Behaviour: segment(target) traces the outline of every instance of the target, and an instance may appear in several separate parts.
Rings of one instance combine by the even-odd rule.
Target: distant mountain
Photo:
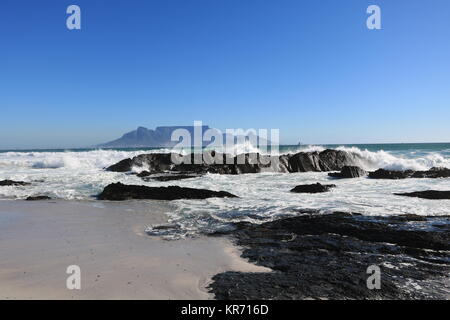
[[[177,129],[185,129],[189,131],[193,138],[194,132],[194,126],[164,126],[162,127],[158,127],[154,130],[148,129],[144,127],[139,127],[135,130],[124,134],[121,138],[105,143],[97,145],[97,147],[114,148],[123,148],[146,147],[170,147],[176,145],[178,142],[171,141],[171,136],[173,131]],[[203,131],[210,128],[207,126],[202,126]]]
[[[177,129],[185,129],[190,133],[192,138],[194,137],[194,126],[161,126],[154,130],[143,127],[138,127],[137,129],[125,134],[120,138],[109,142],[97,145],[96,147],[107,148],[130,148],[153,147],[172,147],[179,143],[176,141],[171,141],[172,132]],[[211,128],[205,124],[202,128],[202,133]],[[204,141],[203,144],[208,145],[211,141]],[[227,135],[223,134],[224,143]],[[259,138],[259,140],[261,144],[263,139]]]

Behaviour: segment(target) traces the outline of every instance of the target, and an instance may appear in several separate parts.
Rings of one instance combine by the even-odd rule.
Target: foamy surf
[[[125,158],[130,158],[143,153],[160,152],[169,152],[168,148],[150,150],[97,150],[46,152],[33,151],[29,152],[21,152],[17,151],[0,153],[0,180],[7,179],[31,182],[31,186],[0,187],[0,199],[23,199],[29,196],[46,195],[54,199],[73,200],[91,200],[109,184],[116,182],[154,186],[177,185],[187,187],[227,191],[241,197],[237,199],[179,200],[174,202],[174,210],[169,213],[170,224],[177,226],[167,236],[176,237],[208,232],[228,227],[230,222],[243,221],[258,223],[285,216],[294,215],[300,209],[317,209],[322,212],[337,211],[350,211],[370,215],[408,214],[429,215],[442,215],[450,213],[450,204],[447,200],[430,201],[393,196],[397,192],[409,192],[428,189],[445,190],[449,188],[448,179],[409,179],[397,181],[375,180],[365,178],[344,180],[332,180],[338,186],[329,193],[308,196],[289,193],[290,189],[299,184],[319,183],[331,183],[327,173],[297,173],[293,174],[271,173],[236,175],[223,175],[209,174],[196,178],[171,182],[145,181],[132,174],[109,172],[103,169]],[[419,146],[415,149],[397,150],[369,150],[371,146],[365,147],[333,146],[334,148],[356,154],[361,161],[360,166],[367,170],[382,168],[394,170],[425,170],[435,167],[450,167],[450,144],[435,150]],[[289,153],[322,151],[331,146],[284,146],[280,147],[280,153]],[[248,145],[236,146],[235,152],[261,152],[261,150]]]

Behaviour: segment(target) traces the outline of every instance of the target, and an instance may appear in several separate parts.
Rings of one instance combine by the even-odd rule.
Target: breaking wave
[[[362,158],[361,166],[368,170],[375,170],[380,168],[399,171],[406,170],[427,170],[433,167],[446,167],[450,168],[450,159],[445,157],[441,153],[433,152],[427,153],[413,158],[409,154],[399,155],[393,155],[392,153],[382,150],[374,152],[375,151],[362,150],[356,147],[339,147],[336,149],[356,154],[361,160]]]

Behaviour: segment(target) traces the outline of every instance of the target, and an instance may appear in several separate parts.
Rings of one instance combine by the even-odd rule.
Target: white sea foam
[[[450,159],[445,157],[439,153],[433,152],[426,154],[426,155],[413,158],[409,158],[405,155],[393,155],[393,154],[382,150],[374,152],[372,151],[364,150],[354,147],[342,147],[344,146],[336,148],[339,150],[350,152],[358,155],[362,160],[361,166],[368,170],[372,170],[380,168],[392,170],[398,170],[398,171],[411,169],[412,170],[427,170],[433,167],[450,167]]]
[[[161,186],[176,185],[188,187],[228,191],[240,197],[235,199],[179,200],[174,202],[177,209],[170,213],[171,222],[180,225],[183,234],[192,234],[200,230],[214,230],[231,221],[246,221],[259,222],[273,219],[280,216],[295,214],[296,210],[304,208],[317,209],[324,211],[353,211],[368,215],[380,215],[410,213],[422,215],[435,214],[448,214],[450,210],[450,202],[445,200],[429,201],[421,199],[393,196],[394,192],[407,192],[430,189],[441,190],[449,190],[449,179],[410,179],[395,181],[365,179],[331,180],[326,173],[297,173],[293,174],[271,173],[236,175],[222,175],[210,174],[197,178],[170,182],[144,181],[135,175],[120,173],[108,172],[102,169],[123,159],[132,157],[143,153],[160,152],[170,152],[162,149],[149,151],[132,151],[98,150],[78,152],[12,152],[0,153],[0,180],[8,179],[32,182],[31,186],[0,187],[0,199],[22,199],[32,195],[46,195],[60,199],[91,199],[110,183],[121,181],[126,184],[142,184],[150,186]],[[437,166],[450,167],[450,152],[395,152],[362,150],[357,148],[339,147],[339,149],[357,154],[361,160],[361,166],[369,170],[381,168],[425,170]],[[338,184],[330,193],[304,196],[290,193],[290,189],[299,184],[317,183],[316,182]],[[321,146],[298,146],[281,152],[294,153],[300,151],[321,151],[325,149]],[[259,151],[246,146],[236,146],[236,153]],[[146,168],[136,168],[140,171]]]
[[[394,154],[383,150],[375,151],[370,151],[366,149],[362,150],[356,147],[352,147],[340,146],[335,149],[355,154],[361,159],[360,166],[367,170],[375,170],[380,168],[399,171],[406,170],[427,170],[436,167],[446,167],[450,168],[450,159],[437,152],[431,152],[421,155],[416,152],[412,152],[401,154]],[[312,145],[302,145],[297,147],[283,148],[278,152],[272,152],[272,154],[294,154],[300,152],[323,152],[326,148],[322,146]],[[241,153],[248,153],[252,152],[266,154],[270,153],[270,150],[264,150],[256,147],[249,143],[235,145],[232,150],[228,152],[234,155]],[[219,151],[223,151],[221,148]]]

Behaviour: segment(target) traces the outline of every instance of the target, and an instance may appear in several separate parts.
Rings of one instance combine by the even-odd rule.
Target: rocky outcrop
[[[344,166],[340,172],[334,172],[327,174],[331,177],[338,178],[355,178],[362,177],[367,175],[367,172],[359,167],[355,166]]]
[[[358,155],[342,151],[329,149],[321,152],[301,152],[293,155],[269,156],[264,156],[260,154],[243,154],[233,157],[229,155],[212,152],[203,152],[203,160],[201,154],[189,155],[185,156],[182,164],[175,164],[171,161],[172,157],[171,153],[163,154],[159,153],[151,154],[143,154],[130,159],[125,159],[107,168],[108,171],[121,172],[126,172],[131,171],[133,167],[142,167],[146,170],[153,173],[160,173],[168,171],[178,172],[203,173],[234,174],[257,173],[266,171],[279,172],[335,171],[340,170],[344,167],[355,165],[359,160]]]
[[[145,181],[147,181],[154,180],[163,182],[181,180],[194,178],[202,176],[198,174],[193,174],[188,172],[186,173],[182,172],[166,173],[160,174],[162,173],[156,173],[147,171],[143,171],[137,174],[137,176],[141,178]]]
[[[195,178],[200,176],[201,175],[177,174],[168,174],[164,175],[158,175],[150,176],[143,178],[145,181],[154,180],[158,181],[163,182],[173,181],[190,179]]]
[[[446,217],[419,217],[414,216],[366,217],[354,214],[336,213],[326,215],[309,212],[296,217],[282,219],[261,224],[253,224],[246,222],[234,224],[234,231],[221,232],[234,237],[236,244],[244,248],[242,256],[255,264],[270,268],[274,272],[260,273],[226,272],[215,275],[210,288],[216,299],[234,300],[261,299],[359,299],[446,299],[450,286],[450,234],[449,229],[450,219]],[[367,286],[368,277],[374,272],[368,273],[369,266],[378,266],[381,272],[381,288],[370,290]]]
[[[51,200],[51,198],[47,196],[30,196],[25,199],[28,201],[36,201],[47,200]]]
[[[426,171],[415,171],[411,170],[401,171],[395,171],[391,170],[379,169],[377,171],[369,173],[369,177],[375,179],[395,179],[418,178],[446,178],[450,177],[450,169],[446,168],[436,167]]]
[[[133,167],[143,167],[154,173],[162,172],[167,171],[172,169],[173,165],[171,155],[170,153],[154,153],[150,154],[145,154],[139,155],[133,158],[128,158],[121,161],[107,168],[106,170],[116,172],[126,172],[131,171]]]
[[[132,199],[142,199],[165,200],[188,199],[204,199],[214,197],[219,197],[223,198],[226,197],[235,198],[236,196],[230,193],[222,191],[214,191],[202,189],[184,188],[176,186],[162,187],[151,187],[135,185],[127,185],[120,183],[114,183],[105,187],[103,191],[96,197],[100,200],[109,200],[120,201]]]
[[[132,167],[132,159],[130,158],[126,158],[128,159],[124,159],[115,164],[110,166],[111,167],[106,168],[107,171],[118,172],[124,172],[131,171]]]
[[[410,170],[404,171],[396,171],[383,169],[379,169],[377,170],[369,173],[369,177],[375,179],[401,179],[410,178],[414,172],[414,171]]]
[[[433,200],[450,200],[450,191],[443,191],[429,190],[425,190],[427,191],[422,191],[407,193],[395,193],[395,195],[401,196],[414,197]]]
[[[337,186],[332,184],[330,185],[323,185],[319,183],[314,184],[304,185],[299,185],[292,189],[291,192],[298,193],[321,193],[329,191],[331,188],[335,188]]]
[[[26,186],[31,184],[31,183],[20,181],[7,180],[4,180],[0,181],[0,186]]]
[[[450,176],[450,169],[442,167],[434,167],[427,171],[417,171],[413,174],[412,178],[449,178]]]

